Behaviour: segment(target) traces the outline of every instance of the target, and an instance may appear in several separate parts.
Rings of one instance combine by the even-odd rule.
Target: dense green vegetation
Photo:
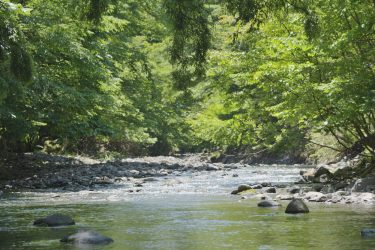
[[[196,151],[204,148],[241,151],[250,153],[263,152],[301,154],[309,143],[332,147],[353,156],[359,153],[375,156],[375,2],[370,0],[267,0],[263,1],[253,0],[157,0],[153,1],[127,0],[44,1],[40,0],[7,1],[1,0],[0,5],[0,139],[2,151],[23,151],[43,148],[51,151],[89,153],[112,151],[130,154],[166,154],[179,151]],[[330,135],[335,140],[335,144],[315,140]]]

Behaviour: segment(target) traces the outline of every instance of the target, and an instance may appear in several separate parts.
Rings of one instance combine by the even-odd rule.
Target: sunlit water
[[[286,202],[281,208],[273,209],[258,208],[255,200],[239,200],[238,196],[228,195],[238,184],[260,182],[287,183],[297,180],[300,167],[294,166],[265,166],[226,171],[191,173],[185,173],[180,176],[160,177],[159,181],[146,183],[139,193],[129,193],[129,189],[136,190],[131,183],[122,183],[110,188],[106,188],[93,191],[69,192],[54,191],[36,192],[24,192],[12,194],[0,200],[0,249],[74,249],[78,247],[60,243],[59,239],[82,228],[93,229],[114,239],[114,244],[94,249],[349,249],[375,249],[375,239],[361,239],[360,232],[361,228],[375,228],[375,207],[316,204],[309,203],[310,213],[302,215],[288,215],[284,213]],[[31,224],[35,218],[46,216],[53,213],[61,213],[72,216],[78,223],[74,226],[55,228],[45,228],[35,227]],[[238,173],[238,178],[232,175]]]

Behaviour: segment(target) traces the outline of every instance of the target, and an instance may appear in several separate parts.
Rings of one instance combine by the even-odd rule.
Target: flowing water
[[[359,232],[363,228],[375,228],[375,208],[367,206],[352,206],[317,204],[309,203],[310,213],[301,215],[290,215],[283,213],[287,203],[282,203],[284,207],[272,209],[258,208],[255,200],[240,200],[238,196],[229,195],[230,191],[242,183],[266,182],[279,183],[288,183],[297,180],[301,166],[253,166],[245,168],[225,171],[192,173],[187,172],[177,176],[161,177],[159,181],[146,183],[140,192],[128,193],[129,189],[135,189],[131,184],[119,184],[111,187],[93,191],[65,192],[59,190],[39,192],[23,192],[8,194],[0,200],[0,249],[75,249],[83,246],[68,245],[58,242],[63,236],[73,233],[78,229],[93,229],[114,239],[114,243],[107,246],[95,247],[94,249],[302,249],[359,249],[375,249],[375,239],[362,239]],[[33,227],[33,219],[60,212],[73,217],[78,223],[74,226],[51,228]],[[235,173],[239,177],[232,177]]]

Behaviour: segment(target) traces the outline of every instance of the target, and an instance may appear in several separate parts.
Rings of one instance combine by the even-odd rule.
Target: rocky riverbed
[[[174,179],[186,174],[199,179],[200,173],[205,172],[204,176],[213,178],[218,182],[222,181],[214,178],[231,179],[227,186],[231,185],[232,189],[237,188],[231,193],[238,195],[243,199],[251,198],[278,201],[299,198],[311,202],[337,203],[344,204],[375,204],[375,176],[348,180],[340,177],[339,173],[347,174],[356,170],[351,163],[339,163],[335,165],[321,165],[316,167],[300,165],[288,166],[279,166],[283,169],[293,168],[299,170],[300,178],[297,173],[293,178],[283,179],[283,172],[273,174],[271,183],[267,178],[268,172],[271,168],[276,168],[280,165],[250,165],[239,163],[211,163],[208,157],[199,154],[170,157],[151,157],[133,158],[111,161],[101,161],[80,157],[71,157],[53,156],[45,154],[25,154],[23,160],[23,166],[17,165],[18,171],[25,167],[28,175],[17,179],[2,181],[0,185],[0,196],[5,192],[13,190],[46,190],[51,189],[76,192],[85,190],[92,191],[110,187],[120,187],[127,186],[126,191],[130,193],[139,193],[148,188],[146,184],[169,178]],[[247,175],[251,177],[258,176],[256,179],[252,178],[253,182],[244,182],[245,179],[238,178],[238,171],[242,171],[241,178]],[[219,183],[212,182],[211,186]],[[280,179],[274,178],[280,175]]]
[[[100,161],[87,158],[79,157],[72,158],[59,156],[54,156],[43,154],[25,154],[24,167],[28,169],[29,175],[22,178],[4,181],[0,185],[0,190],[21,189],[37,189],[60,188],[67,190],[74,191],[99,188],[106,185],[120,184],[126,182],[134,182],[139,183],[139,180],[146,182],[154,181],[156,177],[161,177],[173,174],[178,175],[184,172],[215,171],[227,169],[235,169],[241,167],[241,164],[234,164],[208,163],[204,157],[200,155],[190,155],[178,157],[153,157],[133,158],[111,161]],[[23,166],[17,166],[18,170],[22,171]],[[30,171],[31,167],[34,171]]]
[[[272,183],[246,183],[238,186],[237,190],[233,190],[232,194],[242,195],[242,199],[253,198],[260,198],[274,201],[298,199],[302,199],[308,202],[349,204],[356,204],[375,205],[375,173],[369,173],[363,177],[358,177],[359,167],[359,157],[349,161],[344,161],[328,164],[323,164],[307,169],[301,169],[300,174],[300,179],[293,184],[287,185],[272,185]]]

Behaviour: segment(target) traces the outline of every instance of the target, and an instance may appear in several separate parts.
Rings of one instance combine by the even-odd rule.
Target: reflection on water
[[[373,207],[342,206],[318,204],[310,204],[310,214],[298,215],[288,215],[284,213],[285,203],[282,208],[270,209],[258,208],[255,201],[249,200],[238,201],[238,197],[227,195],[229,191],[241,182],[271,181],[277,171],[284,171],[282,182],[293,181],[298,175],[297,169],[275,169],[268,170],[268,174],[251,172],[255,169],[233,170],[223,175],[223,172],[212,173],[190,174],[174,178],[162,179],[158,182],[147,183],[140,194],[130,194],[124,191],[129,187],[125,186],[93,192],[87,191],[76,193],[57,193],[53,192],[16,194],[12,199],[0,200],[0,249],[74,249],[74,247],[58,242],[62,237],[73,232],[79,228],[88,228],[96,230],[116,240],[112,245],[94,249],[341,249],[375,249],[375,240],[363,240],[359,233],[362,228],[375,228],[375,212]],[[78,223],[74,226],[55,228],[40,228],[31,226],[33,219],[57,212],[72,216]],[[233,178],[232,173],[237,173],[239,177]],[[263,174],[268,177],[258,177]]]

